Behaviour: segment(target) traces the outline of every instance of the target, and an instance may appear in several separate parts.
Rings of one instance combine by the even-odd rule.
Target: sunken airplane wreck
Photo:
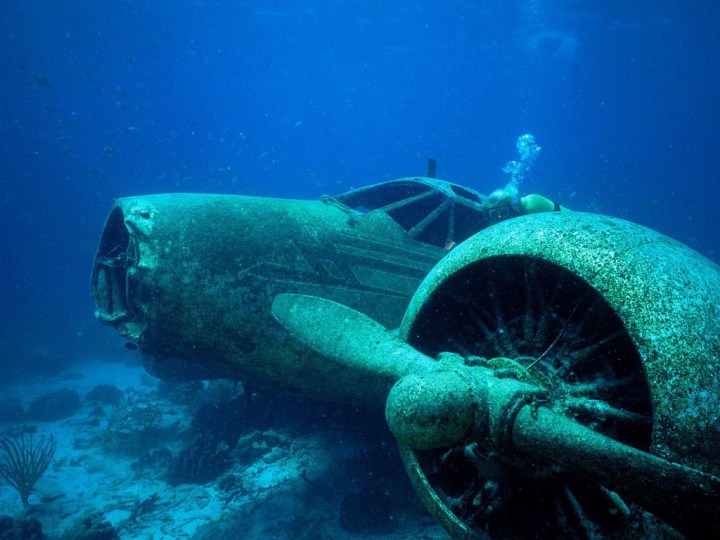
[[[482,211],[483,196],[460,186],[430,178],[408,178],[374,185],[315,202],[214,195],[172,194],[125,198],[115,202],[104,226],[90,282],[98,318],[140,346],[149,372],[168,379],[227,377],[328,401],[382,404],[411,480],[427,507],[453,538],[638,538],[717,537],[720,533],[720,273],[719,267],[685,246],[649,229],[611,217],[574,212],[556,212],[516,218],[488,227]]]

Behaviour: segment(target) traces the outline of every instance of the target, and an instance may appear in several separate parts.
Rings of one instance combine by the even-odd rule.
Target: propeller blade
[[[355,373],[351,379],[360,385],[379,384],[381,389],[377,405],[384,405],[384,400],[393,384],[406,374],[433,369],[437,362],[422,354],[394,335],[381,325],[366,315],[351,308],[330,300],[314,296],[295,294],[279,294],[272,303],[272,315],[293,336],[340,367]]]
[[[562,415],[543,407],[533,408],[527,405],[517,415],[512,432],[512,439],[516,448],[598,482],[641,505],[683,533],[693,537],[718,537],[720,533],[720,478],[661,458],[626,445],[598,433]]]

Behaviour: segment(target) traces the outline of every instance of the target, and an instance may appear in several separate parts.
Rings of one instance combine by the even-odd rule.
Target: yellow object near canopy
[[[558,210],[567,210],[553,201],[545,197],[538,194],[528,194],[520,199],[521,205],[524,209],[526,213],[532,214],[533,213],[548,212]]]

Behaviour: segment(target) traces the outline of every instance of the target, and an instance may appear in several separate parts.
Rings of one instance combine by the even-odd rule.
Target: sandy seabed
[[[217,478],[205,483],[169,483],[166,475],[140,465],[142,456],[112,451],[102,441],[108,422],[100,413],[111,415],[112,405],[99,405],[84,399],[88,392],[99,385],[113,385],[124,393],[145,396],[162,411],[162,437],[156,446],[177,455],[187,443],[192,421],[192,408],[172,401],[158,390],[159,381],[147,375],[141,367],[102,361],[87,361],[53,378],[3,387],[0,394],[19,397],[25,408],[36,397],[63,388],[78,392],[82,405],[72,416],[52,422],[27,421],[0,424],[0,433],[8,434],[29,427],[36,441],[43,435],[56,437],[57,449],[52,463],[30,498],[30,506],[24,510],[15,488],[0,480],[0,513],[17,519],[38,518],[47,538],[63,538],[83,518],[111,524],[121,538],[154,540],[196,538],[312,539],[445,539],[447,535],[419,503],[407,480],[389,480],[392,493],[387,492],[388,479],[373,478],[374,471],[363,472],[363,457],[370,454],[360,430],[319,424],[289,427],[287,421],[261,429],[251,428],[241,434],[235,447],[229,450],[227,467]],[[378,495],[392,502],[392,510],[376,522],[371,514]],[[360,508],[359,519],[342,519],[350,500],[369,508],[366,513]],[[398,467],[397,478],[404,478],[399,458],[389,468]]]

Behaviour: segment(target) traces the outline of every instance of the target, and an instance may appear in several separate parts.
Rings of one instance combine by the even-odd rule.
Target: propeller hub
[[[422,450],[452,445],[476,431],[478,420],[487,418],[487,404],[485,396],[485,385],[472,385],[460,371],[435,371],[430,373],[408,375],[402,378],[392,387],[386,402],[386,420],[392,432],[399,442],[415,449]]]

